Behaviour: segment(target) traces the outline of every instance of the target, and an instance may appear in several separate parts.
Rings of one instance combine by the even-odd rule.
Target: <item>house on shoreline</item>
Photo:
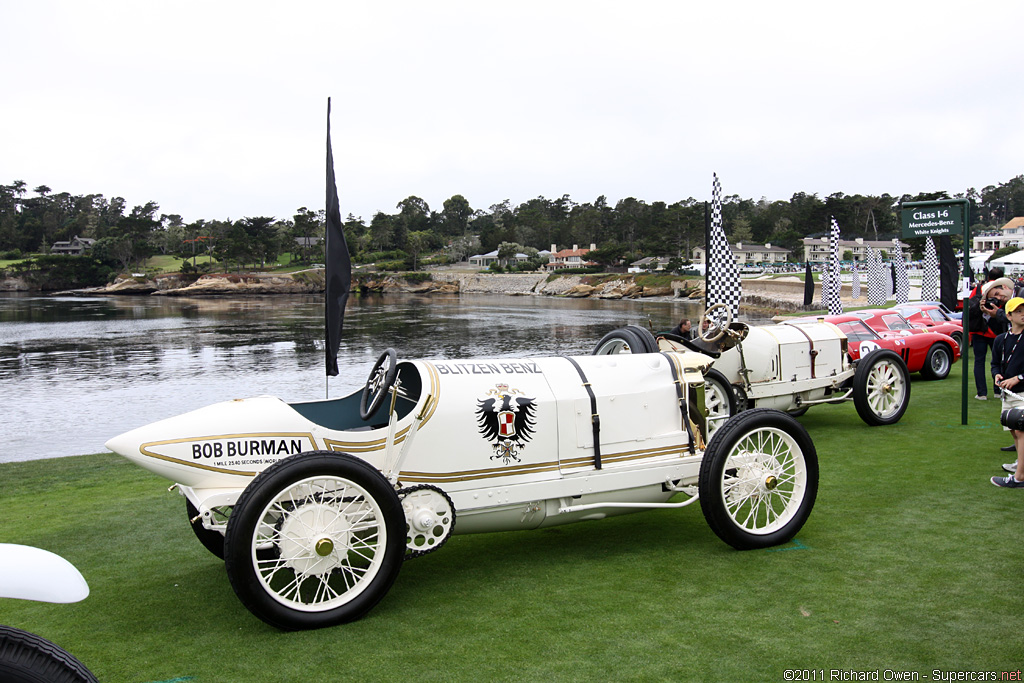
[[[51,255],[52,254],[81,255],[92,248],[96,240],[89,238],[81,238],[76,235],[72,240],[66,241],[58,241],[53,244],[50,250]]]
[[[557,244],[552,244],[548,263],[544,265],[544,268],[551,271],[567,268],[577,268],[592,265],[597,265],[592,262],[584,260],[584,256],[591,251],[596,250],[596,245],[592,243],[589,248],[580,249],[575,243],[571,249],[557,250]]]

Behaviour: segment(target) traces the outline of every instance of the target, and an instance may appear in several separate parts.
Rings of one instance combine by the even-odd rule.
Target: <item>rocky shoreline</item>
[[[381,293],[445,294],[480,293],[516,296],[553,296],[569,298],[674,300],[698,301],[705,296],[704,278],[679,278],[657,286],[644,286],[634,274],[568,275],[550,279],[545,273],[515,274],[486,274],[451,271],[435,271],[426,275],[419,273],[374,273],[353,275],[353,291]],[[312,269],[288,274],[275,273],[209,274],[198,277],[179,274],[166,274],[153,277],[121,277],[108,286],[68,291],[59,294],[81,296],[142,295],[184,297],[227,297],[322,293],[326,287],[323,269]],[[768,311],[785,312],[802,310],[803,282],[798,278],[744,280],[741,303],[747,307]],[[7,281],[1,290],[21,291],[28,289]]]

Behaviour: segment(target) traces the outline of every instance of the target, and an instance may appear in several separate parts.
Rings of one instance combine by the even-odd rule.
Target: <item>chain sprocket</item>
[[[438,549],[444,545],[452,534],[456,520],[455,506],[448,495],[438,487],[424,484],[399,489],[397,493],[405,513],[407,528],[406,560],[422,556]]]

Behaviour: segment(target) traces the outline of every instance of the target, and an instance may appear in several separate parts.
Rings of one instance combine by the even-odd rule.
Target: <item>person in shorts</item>
[[[1002,389],[1002,411],[1018,408],[1024,409],[1024,344],[1020,343],[1024,338],[1024,298],[1015,297],[1006,302],[1004,310],[1010,325],[1010,329],[996,337],[993,344],[992,369],[995,386]],[[991,483],[997,486],[1009,488],[1024,488],[1024,431],[1004,426],[1004,430],[1012,431],[1017,457],[1016,463],[1008,463],[1002,467],[1010,472],[1009,476],[991,478]]]

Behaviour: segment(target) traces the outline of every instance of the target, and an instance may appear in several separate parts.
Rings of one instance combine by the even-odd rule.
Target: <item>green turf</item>
[[[960,425],[960,366],[943,382],[913,381],[910,408],[898,426],[868,428],[857,418],[853,405],[813,407],[801,420],[814,439],[822,467],[818,503],[796,542],[778,549],[738,552],[723,544],[708,528],[697,506],[638,514],[544,530],[456,537],[434,554],[406,563],[390,593],[366,618],[353,624],[311,632],[281,633],[251,616],[234,597],[221,563],[196,542],[185,521],[184,502],[164,481],[109,454],[0,465],[0,492],[5,518],[0,540],[38,546],[62,554],[84,572],[93,592],[86,601],[71,606],[0,600],[0,621],[53,639],[83,660],[104,681],[354,681],[449,680],[600,681],[634,680],[783,681],[785,669],[909,670],[917,672],[1019,669],[1021,552],[1024,491],[997,489],[987,481],[1009,457],[997,449],[1011,441],[998,425],[998,402],[971,402],[970,426]]]

